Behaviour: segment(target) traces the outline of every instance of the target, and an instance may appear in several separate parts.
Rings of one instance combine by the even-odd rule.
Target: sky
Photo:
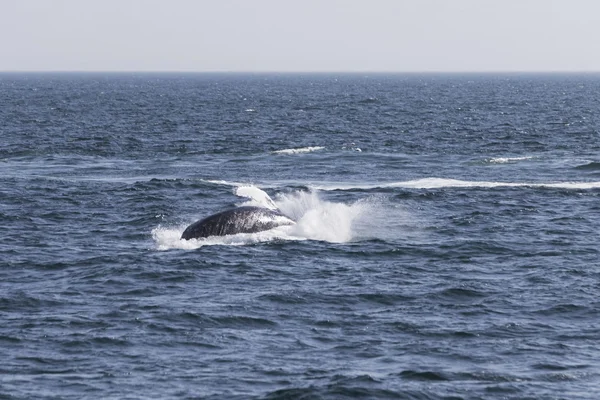
[[[300,72],[514,72],[600,71],[600,0],[0,0],[0,71],[147,71]]]

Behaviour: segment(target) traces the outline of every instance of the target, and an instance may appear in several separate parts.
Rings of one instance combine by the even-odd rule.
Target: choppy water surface
[[[154,398],[301,399],[323,398],[480,399],[596,399],[600,390],[600,264],[598,246],[600,235],[600,75],[447,75],[222,75],[0,74],[0,343],[0,397],[10,399]],[[178,239],[187,225],[200,218],[250,201],[235,194],[239,187],[262,189],[296,224],[258,233],[184,241]]]

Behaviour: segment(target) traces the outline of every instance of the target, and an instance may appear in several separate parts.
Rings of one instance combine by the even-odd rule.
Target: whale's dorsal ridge
[[[250,206],[244,206],[220,212],[207,217],[196,222],[187,227],[182,234],[181,239],[185,240],[203,238],[211,236],[221,236],[242,233],[253,233],[268,230],[279,226],[295,224],[295,222],[278,211],[260,207]]]

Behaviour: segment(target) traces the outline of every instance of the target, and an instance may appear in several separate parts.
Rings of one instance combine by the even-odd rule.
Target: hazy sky
[[[92,71],[600,71],[600,0],[0,0],[0,71],[31,70]]]

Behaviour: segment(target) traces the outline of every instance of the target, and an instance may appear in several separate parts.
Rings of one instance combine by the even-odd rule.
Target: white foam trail
[[[415,180],[385,183],[363,184],[337,184],[313,185],[314,188],[327,191],[340,190],[366,189],[387,188],[402,188],[425,189],[452,188],[484,188],[507,187],[529,187],[567,189],[578,190],[595,189],[600,188],[600,182],[566,182],[544,183],[512,182],[472,181],[438,178],[425,178]]]
[[[314,147],[295,148],[278,150],[271,152],[274,154],[287,154],[287,155],[291,154],[306,153],[321,150],[326,148],[322,146],[312,146]]]

